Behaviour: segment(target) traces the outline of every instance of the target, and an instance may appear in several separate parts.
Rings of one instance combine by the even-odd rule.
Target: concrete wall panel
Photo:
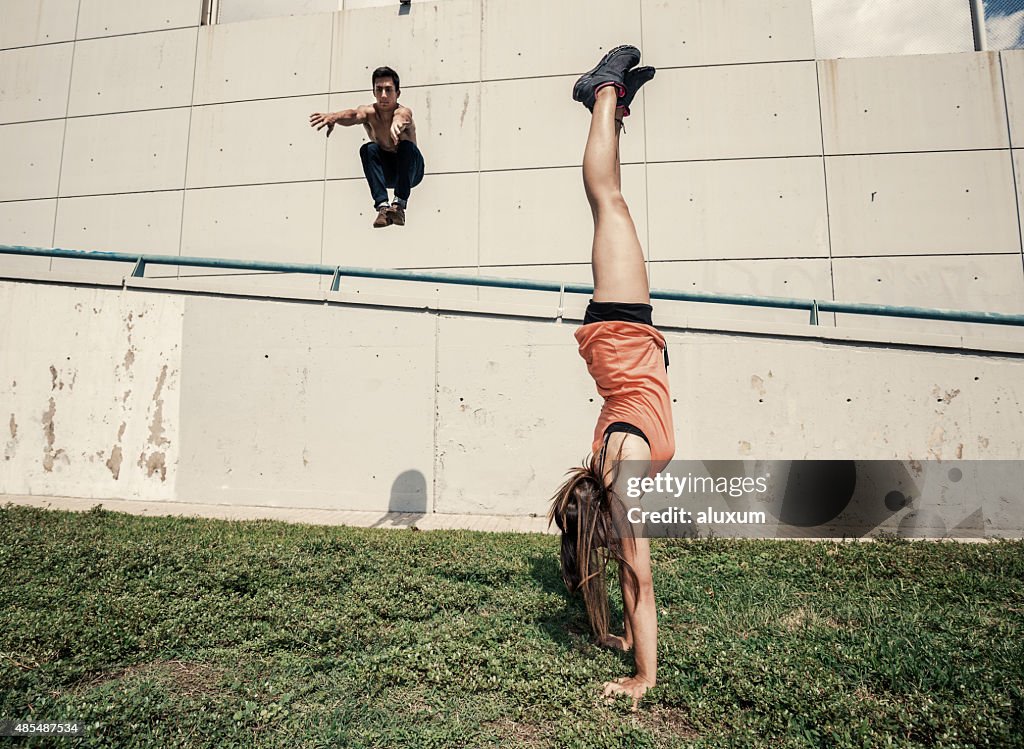
[[[393,226],[377,229],[371,227],[376,215],[367,183],[361,179],[329,181],[326,188],[323,254],[323,262],[329,264],[381,267],[457,267],[476,265],[479,211],[479,175],[471,174],[430,175],[412,191],[407,212],[407,224],[403,227]]]
[[[1010,160],[1006,151],[982,151],[830,157],[826,158],[833,256],[1006,252],[1017,252],[1020,248]]]
[[[17,356],[0,357],[0,374],[6,407],[2,418],[11,425],[0,467],[0,492],[78,497],[164,500],[173,498],[178,451],[181,312],[185,300],[166,296],[119,294],[104,289],[22,284],[0,284],[0,317],[19,323],[0,327],[0,350],[17,352]],[[24,314],[27,309],[45,309],[47,314]]]
[[[604,4],[600,12],[595,12],[593,4],[587,0],[565,0],[555,3],[544,0],[485,0],[482,33],[482,79],[487,80],[558,75],[578,76],[593,66],[605,52],[621,44],[641,45],[641,21],[637,1]]]
[[[362,9],[345,13],[340,40],[336,36],[331,81],[331,92],[371,91],[371,74],[377,67],[388,65],[398,73],[403,87],[443,83],[480,81],[480,46],[481,0],[446,0],[442,2],[415,2],[405,14],[397,3],[386,7]]]
[[[1003,78],[1005,85],[1011,141],[1014,148],[1024,147],[1024,50],[1005,50],[1000,53]]]
[[[1024,221],[1024,149],[1015,149],[1011,152],[1014,163],[1014,171],[1016,180],[1016,184],[1018,205],[1018,222]],[[1021,226],[1021,230],[1024,231],[1024,226]]]
[[[648,158],[653,161],[781,156],[820,155],[822,150],[816,74],[813,62],[788,63],[663,70],[646,87],[646,103]]]
[[[589,262],[594,229],[592,215],[584,192],[581,168],[548,169],[487,172],[481,173],[480,265],[505,265]],[[625,165],[622,170],[622,189],[643,247],[647,244],[647,195],[644,171],[642,165]]]
[[[0,202],[0,235],[2,243],[32,247],[50,247],[52,241],[56,207],[56,199],[44,200]],[[50,257],[26,257],[4,254],[0,254],[0,275],[6,271],[19,272],[36,272],[45,273],[50,267]]]
[[[314,137],[308,125],[309,112],[324,110],[327,103],[326,96],[313,96],[204,106],[193,108],[188,163],[187,184],[189,188],[323,179],[326,143],[322,137]]]
[[[594,427],[601,401],[579,355],[573,333],[574,325],[540,325],[523,321],[440,316],[438,334],[437,389],[437,511],[455,513],[542,514],[565,472],[589,454]]]
[[[170,31],[81,41],[76,44],[74,72],[68,108],[70,116],[99,114],[136,110],[190,106],[191,100],[197,29],[179,29]]]
[[[774,0],[752,3],[742,0],[720,0],[716,2],[679,3],[668,0],[642,0],[645,61],[657,66],[668,67],[813,59],[815,55],[811,3],[806,0]]]
[[[199,25],[202,3],[194,0],[162,0],[158,3],[142,2],[135,0],[81,0],[77,33],[78,39],[127,34]]]
[[[61,177],[61,196],[70,196],[173,189],[180,189],[184,184],[190,110],[183,108],[68,119]]]
[[[670,384],[679,401],[675,407],[678,458],[727,459],[850,459],[867,460],[980,459],[998,457],[1017,460],[1024,455],[1021,445],[1009,435],[1018,431],[1022,415],[1014,377],[1020,378],[1021,361],[961,354],[936,356],[933,352],[795,341],[732,338],[715,335],[670,335]]]
[[[53,44],[37,47],[0,51],[0,123],[6,123],[64,117],[67,111],[68,95],[74,44]]]
[[[908,306],[1021,314],[1024,310],[1024,266],[1020,253],[1007,255],[834,259],[834,282],[837,300]],[[968,334],[1011,340],[1024,340],[1024,329],[1001,326],[988,326],[874,317],[838,315],[838,325],[852,327]]]
[[[481,170],[490,170],[581,165],[591,115],[579,103],[572,100],[571,94],[575,76],[542,79],[514,80],[483,83],[481,95]],[[644,93],[635,100],[620,146],[622,163],[642,162],[644,158]]]
[[[475,171],[479,168],[479,150],[480,84],[454,85],[419,88],[403,88],[400,101],[412,110],[417,132],[417,143],[424,157],[427,174]],[[358,152],[361,145],[369,140],[362,126],[336,127],[328,140],[327,179],[362,178],[363,173]],[[333,112],[373,103],[372,95],[358,93],[330,95],[329,110]],[[320,130],[317,135],[324,137],[325,130]]]
[[[650,266],[650,280],[652,288],[708,293],[748,295],[807,299],[832,299],[830,262],[826,259],[768,259],[764,260],[731,260],[654,262]],[[689,303],[658,300],[655,304],[656,314],[686,315],[695,320],[738,320],[804,323],[809,321],[809,313],[801,310],[787,310],[702,303]]]
[[[435,319],[429,315],[317,305],[282,305],[269,302],[189,298],[185,326],[188,341],[183,356],[182,398],[190,412],[204,415],[183,425],[182,442],[185,469],[178,480],[181,499],[237,504],[260,503],[277,506],[426,512],[433,486],[434,338]]]
[[[335,14],[320,14],[209,26],[200,29],[195,71],[195,103],[202,104],[321,93],[326,91],[329,84],[332,31]]]
[[[64,248],[148,254],[178,255],[182,213],[183,191],[126,194],[60,199],[57,211],[55,245]],[[70,266],[77,260],[64,260]]]
[[[803,158],[648,164],[650,255],[652,260],[741,259],[745,258],[828,257],[828,220],[826,208],[824,177],[820,158]]]
[[[185,192],[181,255],[281,262],[320,263],[320,245],[323,199],[323,182],[298,183],[190,190]],[[182,268],[181,275],[209,275],[212,270]]]
[[[1000,148],[1008,146],[1003,88],[997,52],[877,58],[826,60],[818,62],[825,152],[833,154]]]
[[[61,120],[0,126],[0,162],[3,166],[4,176],[0,183],[0,201],[18,200],[56,196],[61,164],[61,144],[64,137],[65,122]]]
[[[0,24],[0,49],[74,40],[79,0],[5,0],[3,7],[3,24]]]

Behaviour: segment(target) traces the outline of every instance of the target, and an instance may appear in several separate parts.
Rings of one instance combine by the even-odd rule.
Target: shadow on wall
[[[427,486],[425,477],[419,470],[409,470],[403,472],[396,477],[392,485],[389,499],[388,514],[376,522],[372,527],[414,527],[416,523],[425,517],[427,509]]]

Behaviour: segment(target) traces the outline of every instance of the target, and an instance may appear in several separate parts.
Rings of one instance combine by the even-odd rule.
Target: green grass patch
[[[659,682],[633,714],[624,701],[607,704],[598,699],[602,681],[631,673],[631,657],[593,646],[581,602],[567,597],[559,577],[556,537],[533,535],[405,531],[131,516],[98,509],[79,514],[6,506],[0,514],[0,719],[86,720],[92,733],[82,739],[7,739],[24,746],[222,747],[911,747],[1024,746],[1024,543],[966,544],[893,541],[851,544],[712,540],[652,542],[659,615]],[[621,622],[621,603],[613,597],[613,617]]]

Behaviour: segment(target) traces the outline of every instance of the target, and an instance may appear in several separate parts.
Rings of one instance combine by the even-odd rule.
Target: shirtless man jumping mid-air
[[[360,157],[377,213],[373,226],[378,229],[392,224],[400,226],[405,225],[405,212],[412,187],[418,186],[424,175],[424,160],[416,144],[416,131],[411,109],[398,103],[400,92],[399,75],[389,67],[380,67],[373,72],[372,81],[375,103],[333,113],[312,113],[309,124],[319,130],[326,126],[328,138],[335,125],[350,126],[362,123],[371,142],[363,144],[360,150]],[[394,188],[395,200],[389,204],[387,188]]]

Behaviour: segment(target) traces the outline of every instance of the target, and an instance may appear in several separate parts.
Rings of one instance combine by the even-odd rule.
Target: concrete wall
[[[128,288],[0,281],[0,341],[1,493],[407,512],[542,514],[564,471],[587,455],[600,401],[571,336],[583,306],[574,303],[562,322],[544,316],[541,307],[473,302],[444,306],[422,299],[417,305],[349,292],[279,298],[183,293],[165,282],[143,279]],[[1024,455],[1024,353],[1019,346],[989,347],[942,335],[908,345],[865,329],[856,335],[782,325],[753,334],[710,329],[684,317],[664,316],[672,363],[670,375],[679,459],[713,461],[816,459],[871,460],[1021,459]]]
[[[1024,191],[1024,51],[815,61],[811,0],[737,0],[594,2],[590,0],[449,0],[414,3],[405,15],[394,5],[199,27],[199,0],[139,4],[123,0],[11,0],[0,36],[0,243],[411,268],[448,268],[476,274],[586,280],[591,221],[581,188],[580,167],[588,114],[568,96],[575,77],[614,43],[643,41],[644,61],[659,67],[659,75],[639,97],[623,140],[624,188],[650,261],[653,286],[1012,312],[1024,312],[1024,274],[1020,222]],[[368,73],[385,62],[402,72],[403,100],[414,109],[428,176],[414,193],[407,227],[377,231],[357,155],[363,131],[339,128],[328,142],[307,127],[308,113],[370,101]],[[71,261],[0,258],[0,269],[67,270]],[[796,313],[720,309],[723,319],[795,320]],[[252,289],[316,286],[317,280],[246,277]],[[877,325],[924,331],[964,329],[927,323],[877,321]],[[488,300],[488,292],[461,289],[453,295]],[[99,266],[84,271],[99,277],[122,270]],[[182,270],[181,275],[210,276],[210,271]]]

